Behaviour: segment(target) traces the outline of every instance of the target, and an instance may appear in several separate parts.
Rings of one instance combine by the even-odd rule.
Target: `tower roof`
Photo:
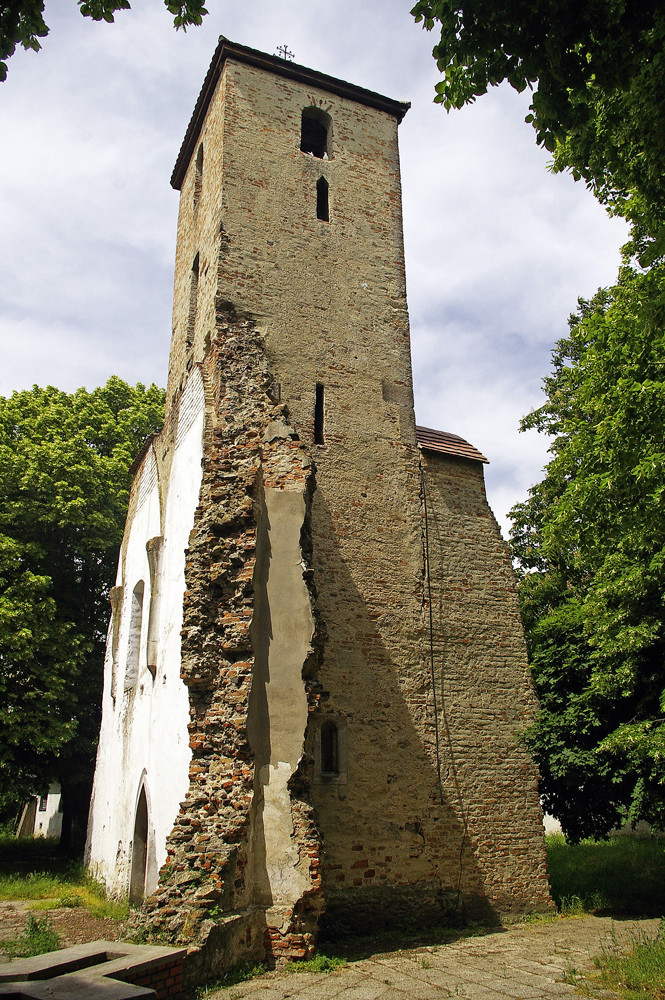
[[[171,178],[171,185],[179,191],[197,142],[200,131],[224,64],[227,59],[233,59],[318,88],[348,99],[386,112],[401,121],[410,106],[410,102],[403,102],[391,99],[360,87],[275,56],[232,42],[221,35],[186,132]]]

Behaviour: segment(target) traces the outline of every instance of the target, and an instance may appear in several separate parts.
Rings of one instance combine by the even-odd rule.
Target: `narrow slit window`
[[[314,430],[314,436],[315,444],[324,445],[324,387],[322,383],[317,383],[315,393]]]
[[[192,265],[190,284],[190,294],[188,324],[187,335],[187,344],[192,345],[194,338],[194,333],[197,309],[198,288],[199,278],[199,255],[197,252]]]
[[[317,193],[317,218],[322,221],[329,222],[329,186],[327,181],[324,177],[320,177],[317,183],[316,189]]]
[[[201,143],[198,148],[195,164],[195,170],[194,193],[193,203],[194,211],[197,212],[200,199],[202,186],[203,158],[203,144]]]
[[[326,112],[314,106],[303,109],[301,121],[301,140],[300,147],[301,151],[318,158],[326,159],[331,158],[331,116]]]
[[[334,722],[326,720],[322,725],[321,730],[321,773],[329,775],[339,775],[339,744],[337,727]]]

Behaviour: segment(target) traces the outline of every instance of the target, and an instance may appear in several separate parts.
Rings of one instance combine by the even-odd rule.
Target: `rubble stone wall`
[[[186,563],[181,675],[190,693],[190,785],[167,843],[168,856],[156,892],[145,902],[139,922],[146,929],[192,946],[188,968],[199,976],[245,957],[264,957],[265,952],[301,957],[311,953],[320,903],[319,842],[305,780],[297,773],[303,753],[309,703],[302,671],[313,654],[314,619],[304,573],[305,548],[300,549],[313,487],[312,467],[289,423],[285,406],[274,402],[274,386],[266,365],[262,342],[250,319],[239,318],[222,302],[217,315],[216,336],[202,367],[210,398],[204,448],[203,483]],[[269,747],[279,720],[266,695],[262,642],[250,635],[256,616],[255,595],[271,581],[267,547],[273,556],[277,545],[266,516],[274,513],[274,504],[266,504],[265,493],[296,501],[298,558],[288,572],[300,575],[302,615],[310,624],[301,641],[298,664],[290,667],[300,685],[302,710],[289,734],[291,742],[287,776]],[[282,876],[296,878],[292,891],[283,891],[265,865],[274,841],[266,848],[264,797],[273,789],[289,844],[286,858],[280,858]],[[279,659],[273,648],[264,666]],[[274,627],[264,633],[274,639]]]

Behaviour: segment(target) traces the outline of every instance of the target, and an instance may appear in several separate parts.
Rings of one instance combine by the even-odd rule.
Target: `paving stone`
[[[260,1000],[287,1000],[290,996],[303,1000],[444,1000],[455,997],[477,1000],[573,1000],[580,997],[574,985],[563,981],[569,966],[591,970],[593,957],[611,942],[628,946],[637,934],[655,934],[659,920],[624,921],[616,922],[608,918],[585,917],[562,919],[551,923],[517,925],[476,938],[463,940],[440,946],[378,954],[311,981],[303,975],[270,974],[270,980],[257,980],[244,985],[248,992],[223,991],[208,1000],[241,1000],[245,997]],[[606,1000],[615,1000],[616,994],[605,992]],[[264,991],[260,988],[263,981],[268,988]]]

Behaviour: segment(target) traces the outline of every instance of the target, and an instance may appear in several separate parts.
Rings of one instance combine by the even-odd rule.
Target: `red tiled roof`
[[[481,462],[489,463],[488,459],[464,439],[459,436],[425,427],[417,426],[416,431],[417,441],[421,448],[432,451]]]

